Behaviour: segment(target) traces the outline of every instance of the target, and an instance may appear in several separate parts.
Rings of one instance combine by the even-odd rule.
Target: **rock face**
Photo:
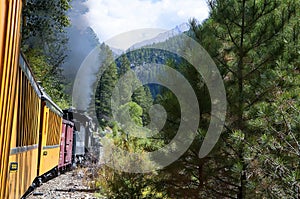
[[[89,199],[104,198],[97,194],[97,190],[89,188],[88,183],[92,181],[86,178],[88,169],[84,168],[80,168],[75,170],[64,173],[53,179],[43,184],[39,187],[27,198],[30,199],[85,199]]]

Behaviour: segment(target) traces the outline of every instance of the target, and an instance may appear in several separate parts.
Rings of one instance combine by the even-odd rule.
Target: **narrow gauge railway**
[[[0,95],[0,189],[0,198],[24,198],[37,186],[44,181],[55,176],[61,171],[68,169],[71,165],[84,160],[86,154],[93,145],[97,139],[93,137],[91,130],[91,119],[83,114],[68,110],[62,111],[51,99],[36,82],[28,63],[24,57],[20,52],[20,28],[21,20],[22,0],[0,0],[0,11],[1,15],[0,22]],[[77,119],[74,114],[80,115],[80,119]]]

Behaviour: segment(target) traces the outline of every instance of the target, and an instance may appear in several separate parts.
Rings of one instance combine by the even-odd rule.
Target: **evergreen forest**
[[[158,74],[158,79],[165,79],[170,73],[156,66],[165,65],[177,71],[187,80],[195,94],[200,112],[195,118],[199,118],[195,138],[185,152],[174,162],[163,168],[144,173],[134,173],[117,170],[105,165],[98,168],[95,184],[100,190],[99,195],[109,198],[235,198],[239,199],[266,198],[300,198],[300,10],[300,0],[207,0],[209,11],[209,17],[201,23],[194,17],[188,21],[190,29],[183,34],[202,46],[213,60],[222,78],[226,93],[226,116],[222,132],[212,151],[204,157],[199,158],[199,151],[204,140],[212,117],[212,106],[213,102],[210,98],[210,93],[204,79],[190,62],[177,54],[164,50],[178,46],[185,46],[184,53],[189,57],[189,44],[181,42],[180,35],[169,38],[163,42],[151,44],[138,49],[131,49],[117,56],[104,42],[96,46],[105,53],[105,60],[99,65],[99,69],[87,113],[95,111],[102,137],[109,140],[122,150],[140,154],[141,161],[151,164],[159,164],[144,154],[155,151],[172,142],[180,126],[182,114],[180,101],[172,90],[154,83],[142,85],[138,79],[149,80]],[[69,0],[50,1],[36,0],[27,0],[23,10],[22,33],[22,50],[26,56],[38,80],[47,92],[59,106],[66,108],[71,105],[70,96],[64,92],[68,84],[62,74],[62,64],[65,60],[68,36],[64,30],[71,24],[66,12],[71,8]],[[159,132],[151,137],[136,137],[132,134],[143,134],[141,129],[155,121],[159,124],[162,117],[166,120]],[[128,118],[127,112],[135,126],[125,125],[114,118]],[[165,115],[154,116],[153,107],[164,109]],[[133,167],[131,160],[122,162],[120,166]],[[110,128],[113,133],[103,134],[105,128]],[[116,157],[122,159],[123,153],[118,154],[114,153]],[[120,87],[117,82],[125,76]]]

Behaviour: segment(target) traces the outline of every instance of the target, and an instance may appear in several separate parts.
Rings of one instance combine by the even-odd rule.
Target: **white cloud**
[[[208,17],[208,8],[204,0],[132,0],[88,0],[86,3],[90,11],[85,16],[101,41],[105,41],[110,38],[118,34],[136,29],[145,28],[152,28],[171,29],[178,25],[188,22],[190,18],[194,17],[200,21]]]

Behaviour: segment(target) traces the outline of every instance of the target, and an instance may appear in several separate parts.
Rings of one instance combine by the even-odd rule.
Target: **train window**
[[[48,129],[46,145],[49,146],[54,145],[58,145],[60,143],[61,127],[61,117],[52,111],[50,109],[49,113],[48,128]]]
[[[16,145],[17,147],[26,146],[37,144],[37,137],[40,127],[39,123],[40,111],[40,100],[38,96],[32,87],[29,81],[22,70],[19,70],[18,76],[16,77],[20,79],[19,88],[19,95],[17,99],[19,108],[18,107],[17,128],[17,132]]]

